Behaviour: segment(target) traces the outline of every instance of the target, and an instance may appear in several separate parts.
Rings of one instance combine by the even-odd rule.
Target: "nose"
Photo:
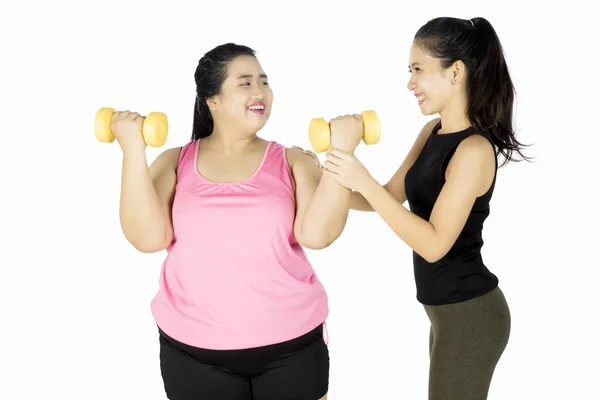
[[[263,99],[264,95],[261,85],[256,85],[255,87],[254,85],[253,95],[252,93],[253,98],[260,99],[258,100]]]
[[[416,87],[416,83],[414,79],[412,74],[411,74],[407,84],[407,89],[410,91],[414,90]]]

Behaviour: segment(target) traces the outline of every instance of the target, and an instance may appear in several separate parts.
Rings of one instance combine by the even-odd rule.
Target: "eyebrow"
[[[241,79],[252,78],[253,76],[254,75],[246,74],[245,75],[241,75],[236,79]],[[267,78],[267,75],[265,74],[260,74],[259,78]]]

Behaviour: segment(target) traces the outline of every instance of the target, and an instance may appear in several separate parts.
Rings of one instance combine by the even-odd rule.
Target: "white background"
[[[215,46],[230,41],[255,47],[276,96],[272,116],[261,135],[287,145],[309,146],[307,132],[309,119],[376,109],[382,122],[383,136],[379,146],[360,146],[357,154],[382,184],[393,174],[425,121],[411,93],[406,88],[408,51],[415,31],[436,16],[485,17],[493,23],[502,41],[517,91],[517,126],[521,141],[534,144],[528,154],[538,157],[534,163],[513,164],[501,169],[485,232],[484,257],[489,268],[497,274],[512,311],[513,325],[510,342],[493,378],[489,399],[598,399],[598,335],[594,327],[598,314],[598,215],[595,191],[598,181],[598,77],[596,56],[599,36],[591,8],[579,0],[536,8],[523,1],[481,2],[307,2],[183,2],[175,1],[31,2],[5,2],[0,13],[0,86],[2,126],[2,210],[0,399],[165,399],[158,361],[158,336],[149,308],[165,253],[146,255],[137,252],[123,238],[118,219],[121,155],[118,145],[97,143],[93,133],[93,120],[98,107],[165,112],[171,121],[168,141],[163,149],[147,149],[150,162],[164,149],[185,144],[190,137],[195,89],[193,74],[200,56]],[[416,300],[410,250],[375,214],[352,213],[342,238],[325,250],[307,252],[329,295],[331,312],[328,322],[331,358],[330,399],[427,399],[429,320]]]

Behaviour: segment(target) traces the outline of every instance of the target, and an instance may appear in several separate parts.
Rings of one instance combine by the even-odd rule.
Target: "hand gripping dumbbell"
[[[144,141],[148,146],[157,147],[163,146],[166,141],[168,133],[168,121],[166,115],[160,112],[150,112],[144,120],[142,127],[142,133]],[[112,143],[115,138],[111,129],[111,122],[115,109],[111,108],[100,108],[95,117],[95,134],[97,139],[101,142]]]
[[[309,140],[315,152],[318,153],[324,152],[330,148],[331,140],[331,136],[330,125],[322,118],[315,118],[311,120],[309,128]],[[363,124],[363,134],[362,139],[365,144],[369,145],[378,143],[381,135],[381,128],[379,119],[375,111],[369,110],[361,113]]]

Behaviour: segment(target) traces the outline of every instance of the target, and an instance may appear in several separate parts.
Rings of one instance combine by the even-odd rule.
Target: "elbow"
[[[422,256],[424,260],[431,264],[440,261],[443,257],[432,254],[426,254]]]
[[[137,240],[129,240],[128,238],[129,243],[138,251],[142,253],[150,254],[159,252],[166,249],[170,244],[165,241],[140,240],[136,241]]]
[[[315,250],[320,250],[328,247],[336,241],[341,235],[345,225],[345,221],[341,224],[333,222],[333,223],[322,220],[315,222],[305,218],[302,222],[298,221],[297,225],[295,226],[294,233],[297,242],[303,247]]]
[[[305,248],[313,250],[321,250],[326,248],[330,246],[334,242],[336,238],[329,237],[318,235],[309,235],[301,234],[296,236],[296,240],[299,245]]]
[[[321,250],[326,248],[330,246],[333,242],[334,241],[318,240],[303,240],[297,242],[303,247],[313,250]]]
[[[433,248],[423,252],[422,257],[424,259],[429,263],[435,263],[443,259],[447,254],[449,250],[449,248]]]
[[[160,244],[148,242],[136,242],[130,241],[130,242],[136,250],[137,250],[142,253],[151,254],[159,252],[166,249],[167,245]]]
[[[153,236],[146,235],[139,237],[128,236],[126,233],[125,236],[129,243],[138,251],[142,253],[150,254],[159,252],[165,250],[171,243],[173,239],[172,232],[167,232],[166,234]]]

